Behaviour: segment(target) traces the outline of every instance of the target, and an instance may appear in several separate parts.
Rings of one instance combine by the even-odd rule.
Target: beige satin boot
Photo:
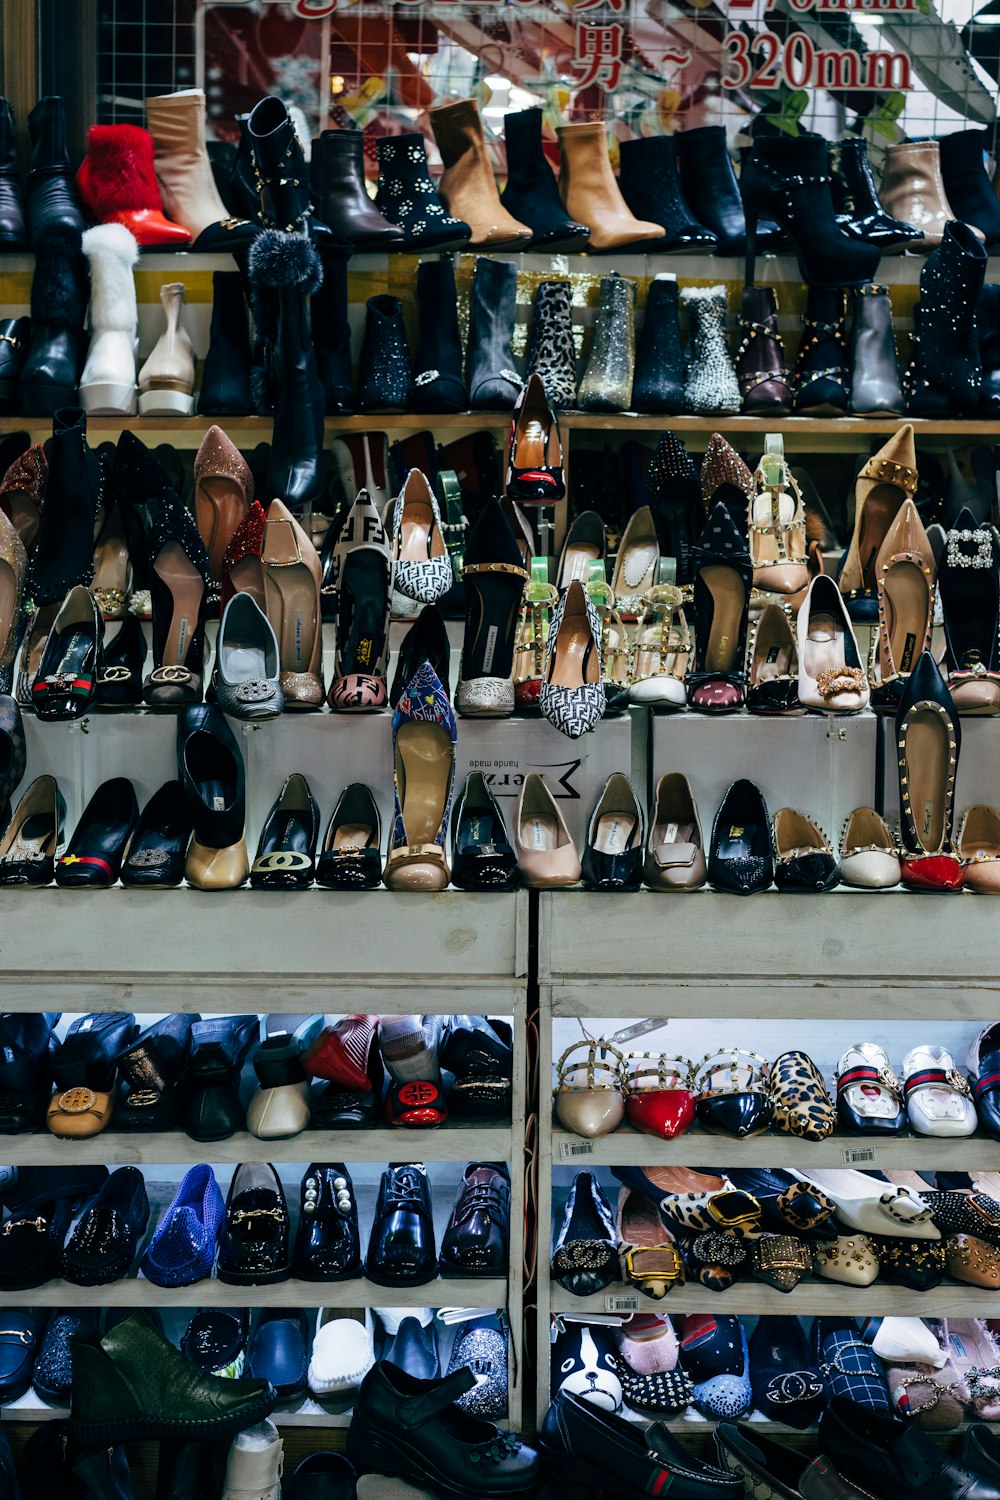
[[[172,283],[161,286],[160,297],[166,321],[165,329],[139,372],[139,415],[191,416],[194,405],[195,359],[191,339],[181,322],[181,311],[184,305],[185,289],[183,283]]]
[[[932,250],[941,244],[945,224],[957,218],[948,202],[942,176],[939,141],[897,143],[887,147],[879,196],[885,211],[893,217],[920,228],[924,236],[923,241],[912,241],[898,248],[922,252]],[[985,239],[980,230],[973,230],[980,239]]]
[[[636,219],[627,207],[611,167],[604,123],[596,122],[566,125],[558,129],[561,157],[559,187],[564,207],[572,219],[590,226],[589,249],[599,253],[663,240],[666,232],[661,225]]]
[[[530,240],[532,231],[511,216],[502,205],[487,152],[479,110],[475,99],[466,99],[430,110],[429,118],[445,169],[438,187],[439,196],[452,216],[469,224],[472,229],[469,247],[495,250],[523,248]]]
[[[245,222],[230,217],[216,188],[206,148],[206,102],[203,90],[191,89],[160,97],[147,98],[145,102],[147,127],[154,140],[156,172],[167,217],[189,230],[194,242],[192,248],[200,251],[232,248],[226,241]]]

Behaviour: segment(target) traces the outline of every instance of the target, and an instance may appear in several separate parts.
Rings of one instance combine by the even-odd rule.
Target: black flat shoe
[[[5,1405],[20,1399],[30,1388],[32,1371],[45,1323],[45,1317],[30,1311],[11,1309],[4,1313],[3,1325],[0,1329],[0,1401]]]
[[[507,1022],[476,1016],[456,1016],[449,1019],[439,1054],[441,1067],[451,1073],[454,1079],[448,1101],[450,1114],[467,1117],[504,1118],[510,1116],[513,1060],[511,1030]]]
[[[418,1380],[390,1363],[377,1363],[364,1379],[354,1406],[348,1437],[347,1457],[360,1475],[377,1474],[398,1478],[450,1500],[526,1500],[535,1495],[539,1476],[537,1455],[514,1435],[467,1413],[454,1403],[475,1387],[476,1378],[468,1366],[440,1380]]]
[[[106,1284],[120,1279],[128,1274],[149,1219],[150,1207],[142,1173],[135,1167],[125,1166],[112,1172],[79,1221],[63,1252],[63,1274],[66,1280],[85,1286]]]
[[[104,626],[103,618],[92,594],[83,585],[76,585],[66,596],[52,625],[31,691],[31,702],[39,718],[47,720],[69,720],[81,718],[90,710],[104,666],[103,651]]]
[[[382,1176],[365,1262],[365,1276],[379,1286],[423,1286],[437,1277],[437,1264],[430,1187],[425,1168],[420,1162],[387,1166]]]
[[[341,794],[328,824],[317,865],[316,881],[319,886],[335,889],[376,889],[381,883],[383,865],[381,847],[381,822],[377,806],[369,788],[362,783],[351,783]]]
[[[755,784],[744,778],[732,783],[725,795],[714,820],[707,867],[708,882],[718,890],[745,895],[768,889],[774,879],[774,862],[769,815],[763,796]]]
[[[72,1387],[72,1369],[71,1340],[80,1333],[97,1332],[99,1313],[95,1308],[78,1311],[54,1312],[48,1323],[33,1366],[31,1386],[40,1399],[54,1405],[68,1405]]]
[[[140,618],[131,612],[122,619],[119,629],[110,642],[105,642],[103,668],[97,684],[94,700],[94,707],[105,708],[133,707],[142,703],[143,668],[149,651]]]
[[[170,1014],[153,1024],[116,1057],[121,1082],[115,1116],[115,1127],[121,1130],[159,1131],[174,1128],[179,1122],[183,1100],[182,1081],[189,1061],[193,1026],[201,1021],[200,1015]]]
[[[585,1170],[577,1174],[570,1190],[552,1253],[552,1276],[564,1289],[578,1296],[593,1295],[620,1278],[614,1217],[608,1199],[594,1174]]]
[[[62,838],[65,803],[53,777],[43,776],[35,780],[23,794],[0,842],[0,886],[43,886],[52,882],[55,870],[55,852]]]
[[[59,1018],[59,1013],[38,1013],[34,1014],[0,1014],[0,1134],[12,1134],[39,1129],[43,1126],[52,1088],[51,1060],[58,1044],[53,1029]]]
[[[302,1179],[299,1222],[293,1253],[293,1274],[301,1279],[311,1281],[339,1281],[357,1278],[363,1274],[357,1204],[352,1179],[344,1163],[310,1165]]]
[[[249,1344],[247,1363],[249,1377],[268,1381],[281,1401],[289,1401],[302,1396],[306,1391],[311,1334],[306,1312],[289,1309],[267,1309],[260,1314]]]
[[[171,780],[160,787],[147,803],[140,816],[121,871],[121,878],[123,886],[164,889],[178,887],[183,879],[186,854],[193,831],[194,821],[190,799],[183,785],[178,780]]]
[[[57,861],[55,869],[56,884],[62,887],[111,887],[119,878],[122,861],[139,819],[139,810],[133,786],[129,780],[119,777],[102,783],[87,805],[64,854]]]
[[[822,892],[834,889],[841,880],[836,858],[828,842],[816,824],[805,815],[793,808],[782,808],[774,815],[773,832],[775,863],[775,883],[778,889],[802,892]]]
[[[461,889],[502,891],[515,889],[520,883],[519,869],[501,811],[481,772],[471,772],[467,778],[453,814],[452,884]]]
[[[218,1279],[228,1285],[254,1286],[286,1281],[290,1274],[290,1223],[287,1203],[279,1180],[272,1165],[261,1162],[242,1163],[234,1172],[227,1199],[224,1223],[220,1239],[216,1271]]]
[[[390,706],[395,708],[412,678],[422,664],[428,661],[437,676],[446,695],[450,698],[450,644],[443,615],[435,604],[425,604],[414,622],[407,631],[398,652],[389,697]]]
[[[242,1375],[245,1364],[250,1325],[250,1316],[247,1310],[214,1307],[200,1310],[194,1315],[181,1336],[179,1348],[204,1373],[235,1378]]]
[[[270,810],[261,833],[256,856],[250,874],[250,884],[256,889],[306,889],[312,884],[315,872],[315,855],[319,832],[319,811],[304,775],[294,773],[286,779],[279,797]]]
[[[756,1054],[745,1049],[734,1048],[706,1056],[694,1075],[696,1119],[711,1133],[744,1140],[762,1133],[772,1124],[774,1105],[769,1090],[768,1064]]]
[[[177,721],[177,753],[180,778],[189,795],[194,812],[194,831],[185,862],[185,876],[188,883],[202,889],[234,889],[244,884],[249,874],[246,844],[245,768],[240,746],[218,707],[199,704],[186,708]]]
[[[211,1141],[227,1139],[245,1127],[246,1119],[240,1091],[241,1075],[251,1051],[260,1038],[260,1021],[256,1014],[235,1016],[221,1016],[208,1021],[197,1021],[192,1029],[190,1057],[185,1078],[185,1095],[182,1114],[183,1128],[194,1140]]]
[[[633,891],[641,888],[645,853],[645,837],[643,813],[629,779],[623,772],[614,772],[609,776],[591,816],[582,863],[582,883],[591,890],[610,891]]]
[[[824,1404],[824,1386],[822,1377],[811,1355],[800,1324],[796,1318],[765,1316],[759,1318],[749,1342],[750,1376],[755,1408],[769,1418],[803,1430],[817,1421]]]

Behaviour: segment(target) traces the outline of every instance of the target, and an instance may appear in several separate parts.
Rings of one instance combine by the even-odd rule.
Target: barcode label
[[[631,1294],[619,1294],[605,1296],[605,1311],[610,1314],[631,1313],[637,1313],[640,1308],[639,1295]]]
[[[594,1146],[591,1140],[580,1140],[578,1141],[560,1141],[560,1158],[564,1161],[588,1157],[592,1157],[594,1153]]]
[[[876,1150],[874,1146],[858,1146],[856,1147],[846,1147],[842,1149],[842,1161],[845,1166],[874,1166],[876,1162]]]

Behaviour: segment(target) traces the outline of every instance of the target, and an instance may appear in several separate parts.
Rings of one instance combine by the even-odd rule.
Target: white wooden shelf
[[[149,1133],[107,1131],[86,1140],[61,1139],[48,1132],[0,1137],[0,1158],[5,1164],[53,1166],[103,1164],[112,1168],[127,1165],[183,1165],[206,1162],[212,1164],[249,1162],[294,1163],[325,1162],[334,1159],[349,1162],[388,1162],[408,1153],[425,1162],[465,1162],[472,1159],[510,1161],[512,1153],[512,1125],[493,1122],[481,1124],[451,1122],[434,1130],[384,1127],[352,1130],[308,1130],[283,1140],[263,1140],[245,1131],[222,1141],[198,1142],[179,1130]]]
[[[923,1171],[938,1170],[1000,1169],[1000,1142],[984,1136],[954,1139],[907,1135],[893,1140],[836,1133],[822,1142],[809,1142],[789,1134],[772,1132],[741,1141],[719,1136],[694,1128],[672,1140],[659,1139],[624,1124],[614,1132],[587,1142],[573,1133],[554,1126],[552,1134],[552,1160],[554,1166],[586,1167],[631,1165],[736,1168],[843,1167],[855,1164],[843,1153],[870,1147],[875,1150],[875,1159],[862,1163],[869,1168],[906,1168]],[[572,1149],[589,1144],[593,1151],[578,1154]]]
[[[140,1277],[128,1277],[103,1286],[84,1287],[58,1278],[30,1291],[0,1294],[0,1303],[45,1307],[201,1307],[205,1306],[318,1308],[323,1307],[463,1307],[506,1308],[508,1293],[507,1279],[438,1278],[423,1286],[382,1287],[364,1279],[336,1282],[312,1282],[294,1279],[263,1285],[231,1286],[212,1276],[185,1287],[163,1289]]]
[[[640,1311],[673,1314],[707,1312],[744,1315],[773,1314],[794,1316],[845,1315],[851,1316],[988,1317],[1000,1315],[1000,1290],[983,1289],[947,1280],[935,1288],[924,1293],[877,1282],[865,1289],[833,1282],[806,1279],[787,1294],[755,1280],[739,1280],[726,1292],[717,1292],[695,1283],[672,1289],[663,1301],[653,1301],[634,1287],[613,1283],[605,1292],[580,1298],[551,1282],[551,1312],[577,1316],[607,1312],[606,1297],[636,1294]]]

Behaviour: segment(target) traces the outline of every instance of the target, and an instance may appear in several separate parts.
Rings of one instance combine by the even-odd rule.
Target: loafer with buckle
[[[227,1199],[216,1273],[219,1280],[229,1285],[250,1286],[286,1281],[290,1273],[290,1224],[288,1208],[280,1182],[274,1169],[268,1162],[242,1163],[234,1172]]]
[[[26,1393],[31,1383],[32,1371],[45,1320],[32,1312],[9,1308],[0,1314],[0,1403],[7,1404],[17,1400]]]
[[[850,1047],[841,1057],[837,1066],[837,1113],[841,1131],[851,1135],[883,1135],[894,1136],[907,1133],[907,1116],[902,1101],[902,1086],[892,1071],[886,1054],[878,1043],[863,1042]]]
[[[139,1030],[132,1013],[99,1013],[82,1016],[72,1023],[62,1043],[52,1056],[52,1068],[55,1090],[47,1110],[47,1127],[56,1135],[79,1138],[95,1135],[107,1127],[113,1115],[118,1054],[135,1040]]]
[[[904,1092],[910,1125],[917,1134],[938,1137],[961,1137],[973,1134],[978,1123],[968,1081],[956,1068],[951,1054],[945,1047],[924,1045],[910,1049],[903,1061]]]

